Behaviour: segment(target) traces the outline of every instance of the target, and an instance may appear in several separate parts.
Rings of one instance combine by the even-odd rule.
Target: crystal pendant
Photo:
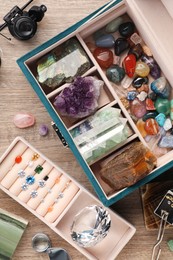
[[[107,234],[109,230],[111,223],[110,215],[109,214],[103,207],[95,205],[91,205],[86,207],[79,212],[75,217],[72,224],[71,230],[71,234],[73,241],[75,241],[79,246],[84,247],[90,247],[94,246],[102,240]]]

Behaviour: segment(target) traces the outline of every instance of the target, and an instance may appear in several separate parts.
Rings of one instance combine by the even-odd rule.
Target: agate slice
[[[52,89],[54,89],[59,86],[65,83],[70,82],[77,76],[81,75],[87,71],[90,68],[91,64],[89,59],[87,55],[79,43],[75,38],[71,39],[65,43],[59,46],[53,51],[38,61],[37,70],[38,77],[37,75],[37,77],[39,82],[44,85]]]

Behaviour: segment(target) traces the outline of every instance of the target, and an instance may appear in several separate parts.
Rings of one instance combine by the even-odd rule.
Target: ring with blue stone
[[[26,184],[31,185],[33,185],[35,182],[35,177],[32,175],[28,175],[26,178]]]

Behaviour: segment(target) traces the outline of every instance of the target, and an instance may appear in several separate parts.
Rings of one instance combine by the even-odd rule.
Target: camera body
[[[44,15],[44,13],[47,11],[47,7],[44,5],[38,6],[34,6],[29,9],[29,11],[24,11],[24,10],[33,0],[27,3],[24,7],[20,8],[17,6],[15,6],[5,15],[3,19],[5,23],[4,24],[0,26],[0,32],[4,27],[8,26],[8,28],[12,36],[20,40],[27,40],[33,37],[35,34],[37,30],[37,22],[39,22],[43,19]]]

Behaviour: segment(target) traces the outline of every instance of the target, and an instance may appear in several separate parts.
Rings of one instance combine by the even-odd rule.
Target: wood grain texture
[[[93,193],[93,189],[88,180],[70,150],[64,148],[55,134],[50,125],[51,119],[46,110],[20,70],[16,63],[17,59],[34,48],[62,31],[106,3],[106,0],[79,0],[44,0],[42,1],[34,1],[34,5],[46,4],[48,10],[43,21],[39,24],[36,36],[32,39],[26,42],[18,41],[14,39],[11,44],[2,37],[0,39],[0,47],[2,50],[2,65],[0,71],[0,155],[4,152],[14,138],[19,135],[22,136],[50,159],[57,164]],[[138,228],[135,235],[122,251],[117,258],[119,260],[150,260],[152,247],[156,240],[157,231],[150,232],[145,229],[140,199],[138,190],[112,206],[113,209]],[[4,193],[0,190],[0,207],[25,218],[29,221],[28,227],[14,255],[14,260],[29,260],[48,259],[47,255],[35,253],[31,247],[31,238],[38,232],[44,232],[50,236],[53,246],[62,247],[66,249],[74,260],[82,260],[86,259],[85,257],[34,216]],[[12,121],[14,115],[20,111],[30,112],[34,114],[36,118],[36,122],[35,126],[27,129],[19,129],[15,127]],[[3,16],[16,4],[21,7],[25,4],[26,0],[0,0],[0,21],[2,21]],[[160,259],[165,260],[169,260],[173,259],[173,253],[169,252],[166,241],[173,238],[172,230],[166,230],[162,247],[162,253]],[[48,137],[40,137],[38,133],[38,127],[43,123],[48,124],[50,131]],[[2,30],[5,35],[10,36],[8,29]]]

